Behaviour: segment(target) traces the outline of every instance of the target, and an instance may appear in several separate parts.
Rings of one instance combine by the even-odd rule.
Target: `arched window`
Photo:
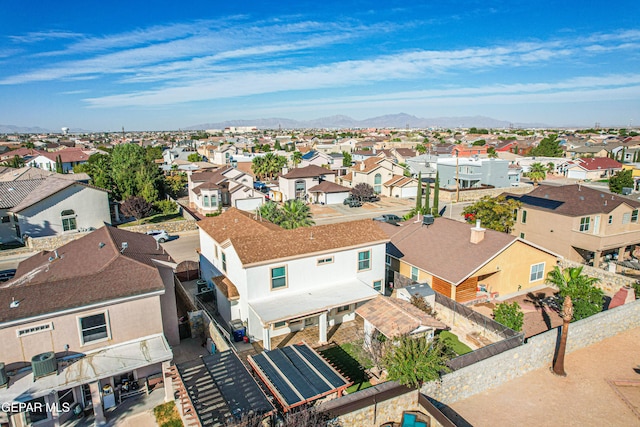
[[[375,175],[374,180],[374,191],[375,193],[380,194],[381,192],[381,179],[382,181],[381,173],[380,175],[379,173]]]
[[[67,231],[76,230],[77,228],[76,215],[74,210],[63,210],[61,213],[63,231]]]

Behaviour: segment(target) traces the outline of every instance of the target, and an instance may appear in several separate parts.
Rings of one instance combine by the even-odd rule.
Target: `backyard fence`
[[[524,333],[515,331],[478,312],[451,299],[437,292],[436,291],[435,296],[436,305],[446,308],[452,312],[454,316],[462,316],[485,330],[490,331],[503,339],[495,343],[484,346],[476,350],[452,359],[447,363],[452,370],[457,370],[524,344]]]

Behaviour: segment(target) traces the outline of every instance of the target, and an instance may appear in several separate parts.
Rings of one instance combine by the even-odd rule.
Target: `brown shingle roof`
[[[349,192],[350,188],[342,186],[338,184],[327,181],[322,181],[321,183],[308,189],[308,191],[311,192],[334,193],[345,192]]]
[[[425,326],[437,329],[446,329],[446,325],[416,307],[409,302],[396,298],[385,297],[380,295],[361,306],[356,309],[356,313],[368,321],[379,331],[388,338],[393,338],[408,334],[421,326]]]
[[[211,278],[213,282],[227,299],[231,301],[232,300],[238,300],[240,297],[236,286],[225,276],[218,276]]]
[[[640,202],[594,189],[586,186],[576,184],[560,186],[540,185],[528,194],[520,195],[514,195],[506,193],[507,197],[521,201],[524,207],[548,211],[567,216],[582,216],[603,213],[609,213],[624,203],[633,208],[640,208]]]
[[[157,244],[153,237],[105,226],[81,238],[62,246],[55,251],[39,253],[20,263],[14,279],[0,286],[0,323],[81,307],[92,304],[164,290],[164,286],[160,273],[153,263],[152,259],[172,261]],[[8,308],[13,299],[21,302],[17,308]],[[121,254],[122,242],[127,242],[128,246]]]
[[[281,176],[284,178],[289,179],[305,178],[315,177],[323,175],[336,175],[335,171],[330,170],[316,165],[310,165],[305,167],[299,168],[295,168],[290,171],[286,174]]]
[[[233,245],[243,265],[291,257],[298,257],[306,254],[327,252],[338,249],[363,246],[369,244],[380,243],[388,241],[387,235],[370,220],[361,220],[349,222],[285,230],[267,221],[258,221],[254,219],[252,214],[241,212],[235,208],[231,208],[219,216],[205,219],[197,224],[219,244],[229,239]]]
[[[622,168],[622,164],[615,160],[610,158],[604,157],[596,157],[598,158],[593,158],[579,159],[579,166],[587,170],[610,169],[618,169]]]
[[[401,227],[383,223],[377,223],[390,237],[391,241],[387,246],[387,253],[446,281],[457,285],[516,240],[514,236],[488,229],[484,233],[484,239],[476,245],[470,242],[471,226],[465,223],[445,218],[436,218],[434,224],[426,226],[412,220],[403,222]]]

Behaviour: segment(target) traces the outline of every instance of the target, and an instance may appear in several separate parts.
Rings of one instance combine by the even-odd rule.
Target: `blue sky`
[[[309,1],[283,2],[261,1],[229,2],[50,1],[36,0],[29,2],[2,2],[3,23],[0,27],[0,124],[58,129],[63,126],[93,130],[172,130],[198,124],[229,120],[280,117],[302,120],[342,114],[358,119],[403,112],[421,117],[482,115],[512,122],[545,123],[551,126],[619,126],[640,126],[640,1],[596,1],[583,0],[431,1]]]

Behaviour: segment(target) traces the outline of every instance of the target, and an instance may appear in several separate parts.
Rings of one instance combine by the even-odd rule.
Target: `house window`
[[[79,319],[82,344],[86,344],[90,342],[101,340],[108,338],[107,314],[106,313],[100,313],[89,316],[83,317]]]
[[[373,289],[376,291],[381,292],[382,288],[382,281],[380,280],[378,280],[373,282]]]
[[[526,224],[527,212],[528,211],[524,210],[522,211],[522,215],[521,222],[524,224]]]
[[[414,281],[418,281],[419,272],[417,267],[413,266],[411,268],[411,280]]]
[[[2,223],[6,223],[10,222],[10,217],[7,215],[3,216],[2,217]]]
[[[370,269],[370,258],[371,254],[369,250],[365,251],[363,251],[358,253],[358,271],[361,271]]]
[[[626,224],[630,222],[631,214],[628,212],[623,214],[622,223],[622,224]]]
[[[540,264],[535,264],[531,266],[530,273],[530,282],[532,282],[540,280],[543,278],[545,263],[538,263]]]
[[[216,207],[218,203],[217,200],[217,196],[215,195],[211,195],[210,198],[210,203],[211,207]]]
[[[214,245],[214,250],[215,258],[217,259],[219,258],[218,247],[217,245]]]
[[[381,193],[381,183],[382,177],[379,173],[374,176],[374,192],[377,194]]]
[[[334,259],[333,257],[327,257],[325,258],[321,258],[317,260],[317,265],[322,265],[326,264],[333,263]]]
[[[584,217],[580,219],[580,229],[579,227],[580,232],[588,232],[590,227],[590,217]]]
[[[287,287],[286,268],[287,267],[283,266],[281,267],[271,268],[271,289],[277,289]]]
[[[298,199],[304,199],[304,198],[306,194],[306,184],[304,180],[299,180],[295,182],[295,198]]]
[[[69,408],[70,407],[72,406],[75,401],[74,396],[73,389],[69,388],[71,389],[62,390],[57,392],[58,396],[58,400],[61,407],[64,408],[63,404],[67,404]]]
[[[74,211],[72,210],[63,210],[61,213],[63,231],[68,231],[77,229],[76,216]]]
[[[203,195],[203,205],[204,207],[208,207],[210,206],[209,201],[209,196],[207,195]]]
[[[223,252],[221,252],[221,256],[222,266],[223,271],[226,272],[227,270],[227,265],[226,254]]]
[[[638,221],[638,210],[636,209],[637,210],[633,210],[631,214],[631,222],[637,223]]]
[[[27,425],[30,425],[48,419],[48,413],[44,397],[40,397],[29,401],[26,404],[27,411],[25,413],[26,421]]]
[[[350,309],[350,305],[345,305],[337,308],[337,312],[339,313],[347,311],[351,310]]]
[[[608,218],[608,223],[609,225],[613,223],[613,215],[609,215]]]
[[[525,239],[525,233],[520,233],[520,237],[521,239]]]
[[[385,258],[385,264],[388,266],[392,265],[391,264],[391,257],[388,255],[386,255]]]
[[[274,322],[273,327],[275,329],[282,328],[286,326],[286,321],[285,321]]]

